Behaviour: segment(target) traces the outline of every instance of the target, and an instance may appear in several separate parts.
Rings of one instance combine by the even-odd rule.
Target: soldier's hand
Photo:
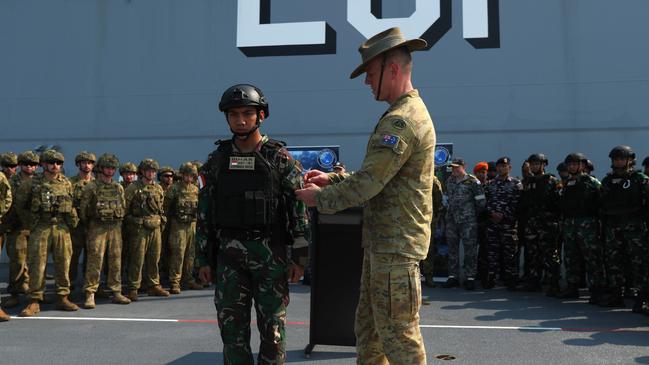
[[[288,271],[288,279],[290,283],[297,283],[304,274],[304,268],[301,266],[297,264],[294,263],[289,266]]]
[[[200,280],[204,283],[208,284],[212,282],[212,272],[211,267],[207,266],[203,266],[199,268],[199,270],[198,275]]]
[[[319,170],[309,170],[304,177],[305,183],[309,183],[314,184],[320,187],[328,186],[331,182],[330,182],[328,174]]]
[[[313,207],[317,206],[315,196],[320,192],[321,188],[313,183],[307,183],[303,189],[299,189],[295,191],[296,197],[300,200],[304,202],[308,207]]]

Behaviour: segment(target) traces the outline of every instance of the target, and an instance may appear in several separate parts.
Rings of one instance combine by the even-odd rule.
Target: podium
[[[305,356],[309,357],[316,345],[356,346],[354,330],[355,311],[359,300],[360,280],[362,271],[363,251],[361,246],[362,232],[362,208],[351,208],[333,215],[321,214],[314,210],[311,211],[313,240],[310,253],[311,283],[310,332],[309,343],[304,350]]]

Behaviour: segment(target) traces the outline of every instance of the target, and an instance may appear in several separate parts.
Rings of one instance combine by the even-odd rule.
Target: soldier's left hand
[[[298,264],[293,263],[289,265],[288,272],[288,279],[290,283],[297,283],[304,274],[304,268]]]
[[[296,197],[300,200],[304,202],[308,207],[316,207],[316,201],[315,197],[321,190],[321,188],[314,184],[308,183],[304,187],[303,189],[299,189],[295,191]]]

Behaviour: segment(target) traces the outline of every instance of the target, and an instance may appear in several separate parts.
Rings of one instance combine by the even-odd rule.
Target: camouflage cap
[[[0,164],[4,167],[13,166],[18,165],[17,155],[15,153],[11,152],[6,152],[1,155],[0,160]]]
[[[142,171],[146,169],[151,169],[156,170],[156,171],[160,169],[158,162],[153,159],[149,158],[148,158],[141,161],[138,167],[138,171]]]
[[[96,157],[94,154],[87,151],[82,151],[76,155],[75,160],[75,164],[77,164],[81,162],[82,161],[89,161],[94,163],[96,161]]]
[[[44,163],[51,163],[58,162],[62,163],[65,161],[64,156],[63,154],[55,150],[51,149],[47,150],[46,150],[41,154],[40,159],[40,161]]]
[[[17,158],[18,164],[24,165],[31,164],[37,164],[41,161],[40,160],[39,156],[33,151],[29,150],[19,154]]]
[[[134,163],[130,162],[125,162],[127,163],[124,163],[120,166],[119,171],[121,173],[125,173],[129,172],[133,173],[137,173],[137,167]]]
[[[180,174],[188,174],[196,176],[198,175],[198,170],[196,166],[196,165],[191,162],[186,162],[181,165],[179,169]]]
[[[118,159],[114,154],[104,153],[99,158],[97,162],[96,167],[118,168],[120,164]]]

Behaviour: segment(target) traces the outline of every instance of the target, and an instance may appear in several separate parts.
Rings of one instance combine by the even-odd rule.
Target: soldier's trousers
[[[70,281],[74,284],[77,280],[79,264],[79,260],[83,251],[85,250],[87,239],[87,228],[85,224],[78,223],[80,224],[77,227],[71,230],[72,249],[72,253],[69,272],[70,274]],[[87,255],[86,253],[83,260],[82,267],[85,268],[86,264]]]
[[[169,257],[168,261],[169,265],[169,281],[171,286],[177,286],[181,283],[186,284],[194,281],[192,273],[194,267],[195,251],[195,244],[196,222],[187,222],[185,223],[172,219],[169,229]]]
[[[501,274],[503,280],[513,280],[518,278],[518,269],[519,261],[517,256],[518,240],[516,223],[503,223],[505,222],[495,223],[488,221],[486,232],[487,238],[487,250],[488,272],[492,275]]]
[[[143,266],[145,269],[144,278],[145,284],[149,287],[160,285],[158,265],[160,257],[161,247],[161,235],[160,228],[150,229],[140,226],[130,232],[133,235],[130,237],[129,250],[128,286],[129,290],[139,290],[143,277]]]
[[[421,287],[418,261],[395,254],[384,254],[372,253],[369,249],[365,249],[363,263],[359,303],[356,310],[355,331],[357,342],[357,364],[372,364],[413,365],[426,364],[425,349],[419,326],[419,310],[421,303]]]
[[[285,340],[286,308],[289,302],[287,267],[287,249],[285,245],[271,245],[268,239],[253,241],[240,241],[235,239],[221,240],[217,258],[215,303],[218,314],[218,323],[223,343],[224,364],[229,365],[253,365],[254,361],[250,345],[251,330],[250,326],[252,301],[254,300],[257,317],[257,324],[260,335],[260,345],[257,364],[285,364]]]
[[[29,230],[21,230],[17,229],[6,234],[6,249],[10,261],[9,268],[9,279],[8,292],[15,295],[21,293],[22,287],[29,284],[29,277],[27,267],[27,251],[29,235]]]
[[[622,288],[625,284],[628,286],[634,285],[644,292],[648,290],[647,285],[646,268],[649,249],[645,240],[645,231],[642,220],[632,218],[615,220],[611,217],[606,222],[604,228],[604,262],[607,286],[609,288]],[[631,265],[631,278],[634,283],[625,283],[625,269]]]
[[[110,290],[114,292],[121,292],[121,254],[122,242],[121,221],[111,222],[105,222],[91,221],[88,227],[88,241],[86,247],[86,256],[87,254],[86,266],[84,292],[95,293],[99,286],[102,269],[106,254],[107,256],[106,264],[107,266],[107,285]]]
[[[56,293],[59,295],[68,295],[70,292],[70,284],[69,275],[70,259],[72,252],[72,246],[69,229],[66,224],[47,224],[39,223],[31,232],[28,243],[28,269],[29,279],[29,295],[31,299],[41,300],[42,302],[45,288],[45,272],[48,256],[48,252],[52,252],[55,270],[54,278],[55,276]]]
[[[525,265],[527,269],[528,279],[532,283],[540,283],[542,279],[544,284],[553,285],[557,285],[560,274],[560,263],[558,249],[559,225],[557,221],[547,217],[535,216],[529,216],[524,230],[525,252]]]
[[[464,249],[464,260],[463,271],[466,278],[476,278],[477,272],[478,242],[477,221],[457,223],[451,219],[447,219],[446,231],[446,235],[448,247],[448,270],[449,276],[460,277],[459,263],[460,259],[459,254],[460,242],[462,242]]]
[[[596,287],[606,287],[606,282],[604,273],[603,252],[603,248],[598,236],[598,220],[591,217],[579,217],[575,218],[566,218],[563,223],[564,264],[566,272],[566,280],[569,285],[578,286],[583,275],[582,268],[582,262],[589,277],[590,285]]]

